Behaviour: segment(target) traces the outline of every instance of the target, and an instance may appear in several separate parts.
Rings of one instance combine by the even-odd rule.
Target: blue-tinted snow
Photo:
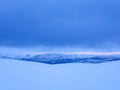
[[[0,59],[0,90],[120,90],[120,74],[119,70],[120,66],[120,62],[114,62],[98,64],[87,64],[77,63],[54,65],[50,65],[38,63],[22,61],[5,59]]]

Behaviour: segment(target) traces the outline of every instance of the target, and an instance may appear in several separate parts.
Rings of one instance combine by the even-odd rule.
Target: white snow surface
[[[119,72],[120,66],[120,61],[106,63],[96,64],[75,63],[65,64],[51,65],[40,63],[31,62],[15,60],[5,59],[0,59],[0,90],[120,90],[120,70]]]

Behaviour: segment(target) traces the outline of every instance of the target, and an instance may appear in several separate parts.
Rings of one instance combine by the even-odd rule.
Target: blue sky
[[[94,47],[98,47],[98,48],[107,44],[110,46],[114,45],[119,46],[120,42],[120,34],[119,36],[120,30],[120,4],[119,6],[120,1],[118,0],[1,0],[0,3],[0,46],[18,46],[22,47],[27,46],[40,46],[38,45],[47,46],[61,46],[61,47],[66,45],[69,46],[76,45],[74,46]]]

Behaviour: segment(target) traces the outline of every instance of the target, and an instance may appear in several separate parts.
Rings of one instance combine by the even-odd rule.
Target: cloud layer
[[[0,45],[5,46],[34,46],[38,45],[49,46],[63,46],[65,45],[70,46],[74,45],[78,46],[91,47],[98,47],[107,43],[111,43],[111,46],[115,44],[119,47],[120,37],[119,33],[120,31],[120,17],[119,8],[120,10],[119,1],[117,0],[91,0],[93,1],[85,0],[84,1],[78,0],[46,0],[42,1],[34,0],[22,0],[18,1],[14,0],[2,0],[0,3]]]

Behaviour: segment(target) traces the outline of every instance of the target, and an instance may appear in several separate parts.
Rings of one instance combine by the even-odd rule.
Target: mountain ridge
[[[112,61],[116,61],[120,60],[120,55],[99,55],[89,54],[91,55],[85,54],[57,54],[54,53],[50,54],[28,54],[20,56],[0,56],[0,58],[5,59],[11,59],[20,60],[27,61],[36,62],[50,64],[52,65],[57,64],[73,63],[87,63],[96,64],[108,62]]]

